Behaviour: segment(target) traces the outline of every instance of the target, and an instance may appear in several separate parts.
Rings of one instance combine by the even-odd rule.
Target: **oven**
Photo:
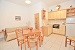
[[[59,29],[59,26],[61,25],[57,24],[53,24],[53,28],[55,28]]]

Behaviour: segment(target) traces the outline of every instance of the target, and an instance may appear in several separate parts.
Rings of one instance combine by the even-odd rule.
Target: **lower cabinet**
[[[62,25],[58,28],[53,28],[51,24],[50,26],[43,26],[43,31],[41,32],[45,35],[43,36],[48,36],[53,33],[55,34],[64,35],[65,35],[65,29],[66,31],[65,26]]]
[[[65,35],[66,32],[64,31],[66,31],[66,27],[64,26],[60,26],[59,34],[64,35]]]
[[[52,32],[52,26],[44,26],[43,31],[44,36],[49,36]]]
[[[65,29],[66,31],[65,26],[62,26],[62,25],[58,28],[60,29],[54,28],[53,29],[53,33],[56,34],[65,35]]]
[[[55,28],[53,28],[53,33],[58,34],[59,34],[59,29]]]

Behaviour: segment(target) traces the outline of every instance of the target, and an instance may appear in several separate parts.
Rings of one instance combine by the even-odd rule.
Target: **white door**
[[[66,24],[66,36],[75,36],[75,24]]]
[[[69,17],[66,19],[66,23],[75,23],[75,16],[71,17]]]

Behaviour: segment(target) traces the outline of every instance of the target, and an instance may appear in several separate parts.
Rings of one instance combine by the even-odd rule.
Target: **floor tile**
[[[71,46],[69,45],[68,44],[66,48],[65,45],[65,36],[64,36],[53,34],[49,35],[48,37],[44,37],[44,38],[43,44],[40,48],[38,44],[38,50],[73,50],[75,49]],[[17,40],[16,39],[11,41],[7,42],[2,38],[0,38],[0,50],[20,50],[20,48],[17,44]],[[30,50],[27,45],[26,48],[28,50]],[[32,48],[32,50],[36,50],[36,48]],[[22,49],[24,50],[24,44]]]

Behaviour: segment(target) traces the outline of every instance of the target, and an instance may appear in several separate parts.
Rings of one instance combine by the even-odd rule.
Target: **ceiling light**
[[[61,6],[59,4],[58,6],[57,4],[56,9],[59,10]]]
[[[25,3],[30,4],[32,2],[30,0],[26,0]]]

